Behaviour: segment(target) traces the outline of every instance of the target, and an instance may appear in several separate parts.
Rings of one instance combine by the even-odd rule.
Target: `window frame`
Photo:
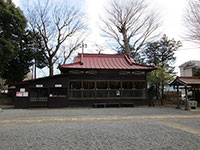
[[[69,99],[125,99],[145,99],[146,97],[146,81],[144,80],[69,80]],[[134,92],[139,91],[143,93],[141,97],[139,95],[138,97],[133,95],[134,96],[128,96],[126,97],[123,95],[124,91],[130,91],[134,93]],[[71,82],[80,82],[81,84],[81,88],[79,89],[71,89]],[[94,82],[94,88],[90,89],[84,89],[84,82]],[[101,89],[97,88],[98,81],[99,82],[107,82],[107,88],[103,89]],[[129,89],[124,89],[123,86],[123,82],[132,82],[133,88]],[[110,83],[112,82],[118,82],[120,83],[120,87],[118,89],[116,88],[110,88]],[[87,91],[94,91],[94,97],[84,97],[84,92],[86,92]],[[134,83],[136,82],[143,83],[143,85],[141,85],[145,88],[135,88]],[[98,92],[102,92],[101,91],[107,92],[107,96],[99,97],[98,96]],[[80,92],[80,97],[74,97],[72,96],[72,92],[77,92],[75,91],[79,92],[78,91]],[[120,95],[118,96],[112,96],[111,98],[111,93],[112,91],[116,91],[117,93],[119,90]]]

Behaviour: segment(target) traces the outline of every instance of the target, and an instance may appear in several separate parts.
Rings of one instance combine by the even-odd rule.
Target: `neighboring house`
[[[183,64],[179,66],[180,70],[180,76],[194,76],[194,73],[198,70],[196,69],[200,69],[200,61],[191,60],[191,61],[186,62]]]
[[[155,69],[155,67],[151,66],[136,64],[134,60],[130,57],[126,55],[100,54],[78,54],[74,59],[74,63],[59,66],[58,68],[61,72],[61,74],[47,77],[40,78],[32,80],[23,81],[15,84],[16,88],[15,107],[18,108],[24,108],[44,106],[47,107],[56,107],[79,106],[88,106],[90,107],[100,105],[118,105],[118,106],[130,104],[139,105],[148,105],[147,86],[146,77],[147,73]]]

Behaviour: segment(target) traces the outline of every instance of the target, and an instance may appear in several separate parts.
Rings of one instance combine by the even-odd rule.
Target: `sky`
[[[184,10],[187,5],[187,0],[149,0],[150,4],[152,8],[153,9],[158,11],[162,20],[163,24],[161,28],[162,29],[162,33],[167,35],[170,39],[173,38],[177,41],[179,40],[181,41],[183,45],[175,54],[177,58],[176,63],[173,65],[176,67],[175,71],[177,71],[179,76],[179,70],[178,66],[179,66],[185,62],[191,60],[200,60],[200,45],[196,45],[190,42],[186,41],[182,38],[184,35],[184,24],[182,20],[182,16],[184,15]],[[100,36],[100,29],[98,24],[99,16],[101,15],[102,11],[107,4],[108,4],[110,0],[72,0],[74,4],[81,8],[86,12],[88,19],[88,27],[90,31],[89,33],[90,33],[86,41],[88,46],[85,50],[85,52],[96,52],[91,50],[95,49],[94,48],[94,45],[99,44],[97,45],[101,45],[106,50],[102,52],[105,53],[113,53],[107,46],[103,46],[105,42],[104,38]],[[17,7],[18,5],[21,9],[22,8],[23,2],[22,0],[13,0],[13,1]],[[53,0],[56,2],[62,1],[60,0]]]

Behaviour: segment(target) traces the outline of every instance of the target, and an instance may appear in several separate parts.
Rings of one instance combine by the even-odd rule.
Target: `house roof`
[[[67,75],[65,74],[56,74],[58,75],[49,76],[41,77],[36,79],[32,79],[20,81],[19,82],[11,83],[12,86],[23,85],[28,84],[32,82],[38,81],[46,79],[51,79],[63,76]]]
[[[61,65],[58,67],[61,71],[64,69],[112,69],[129,70],[152,70],[157,69],[153,66],[150,66],[138,64],[130,57],[128,55],[110,54],[77,54],[79,55],[74,58],[74,62],[70,64],[67,64]]]
[[[169,85],[177,85],[175,84],[184,85],[200,85],[200,77],[184,77],[186,76],[182,77],[184,76],[178,77],[177,75],[176,79]]]
[[[190,60],[192,61],[188,61],[179,66],[179,68],[184,67],[200,67],[200,61],[196,60]]]

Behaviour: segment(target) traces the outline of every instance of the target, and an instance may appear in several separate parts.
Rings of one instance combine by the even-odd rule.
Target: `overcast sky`
[[[188,0],[149,0],[152,5],[152,9],[154,9],[158,11],[163,21],[162,32],[166,34],[169,38],[174,38],[175,40],[179,40],[182,42],[183,46],[176,53],[177,60],[175,65],[177,73],[179,70],[178,66],[179,66],[183,63],[190,60],[200,60],[200,45],[194,45],[193,43],[184,41],[181,37],[183,36],[184,24],[182,21],[182,17],[184,13],[184,10],[186,6],[186,1]],[[111,0],[70,0],[76,5],[81,8],[83,8],[87,14],[88,18],[89,29],[91,30],[90,35],[87,40],[88,44],[88,50],[85,51],[87,52],[91,52],[92,46],[92,45],[97,44],[102,44],[104,43],[104,39],[100,36],[100,30],[98,27],[98,18],[104,8],[108,3]],[[18,6],[22,8],[23,3],[22,0],[13,0],[14,3]],[[60,0],[53,0],[56,2],[62,1]],[[105,53],[108,51],[104,52]]]

